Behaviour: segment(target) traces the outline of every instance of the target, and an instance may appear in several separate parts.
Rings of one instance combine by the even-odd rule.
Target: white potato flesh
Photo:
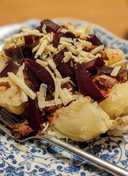
[[[78,141],[85,141],[93,138],[97,136],[102,133],[104,133],[109,129],[111,128],[112,124],[112,122],[107,114],[99,107],[97,103],[91,103],[88,99],[84,97],[83,99],[83,97],[71,103],[69,106],[65,107],[62,108],[55,113],[55,118],[54,125],[55,129],[69,138]]]
[[[108,97],[109,98],[107,98],[100,103],[101,108],[112,118],[115,118],[123,115],[127,115],[128,113],[128,82],[124,83],[116,84],[112,89]]]
[[[19,115],[23,113],[25,109],[25,103],[22,101],[21,92],[18,87],[14,85],[9,82],[7,77],[3,78],[1,78],[0,81],[0,106],[8,110],[8,111],[13,113]]]

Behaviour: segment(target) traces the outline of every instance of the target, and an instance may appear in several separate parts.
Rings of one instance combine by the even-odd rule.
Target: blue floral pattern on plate
[[[71,175],[78,176],[109,176],[111,175],[101,170],[99,170],[88,162],[79,157],[68,152],[58,147],[53,146],[45,141],[32,141],[22,144],[17,143],[11,138],[1,132],[0,133],[0,176],[73,176]],[[123,168],[128,169],[128,140],[127,136],[119,137],[115,137],[104,135],[91,141],[82,143],[79,143],[80,148],[93,154],[97,156],[114,164],[118,165]],[[106,45],[117,48],[121,48],[128,56],[128,42],[115,36],[109,32],[99,26],[92,24],[93,29],[96,34],[103,42]],[[32,26],[36,26],[39,21],[37,20],[32,20],[21,24],[11,25],[4,27],[0,27],[0,44],[2,44],[5,38],[19,30],[21,26],[25,25]],[[72,22],[77,25],[85,25],[89,23],[87,22],[78,20],[66,19],[55,19],[56,22],[62,23],[66,21]],[[75,142],[74,145],[78,145]]]

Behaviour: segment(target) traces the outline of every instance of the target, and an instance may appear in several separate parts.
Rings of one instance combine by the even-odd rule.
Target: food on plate
[[[107,47],[88,27],[83,28],[70,24],[59,25],[52,21],[48,20],[43,20],[38,27],[32,28],[22,28],[18,33],[13,35],[6,39],[0,53],[0,107],[9,113],[15,115],[22,120],[22,123],[14,125],[11,129],[13,134],[20,138],[33,134],[40,133],[46,134],[54,131],[54,134],[59,134],[66,138],[69,138],[78,141],[85,141],[107,132],[121,131],[120,128],[125,127],[123,133],[127,131],[128,119],[127,121],[128,110],[128,67],[125,55],[120,49],[112,48]]]
[[[117,84],[114,86],[113,87],[107,98],[101,102],[100,103],[101,108],[113,119],[117,117],[124,116],[122,115],[127,115],[128,113],[128,90],[127,92],[128,88],[128,83],[126,82],[127,83],[123,83]]]
[[[92,138],[95,137],[100,134],[105,132],[112,127],[112,121],[106,113],[100,108],[96,102],[91,102],[91,100],[86,97],[80,97],[79,99],[73,102],[68,106],[61,108],[54,113],[56,114],[53,114],[54,120],[54,126],[59,132],[72,139],[74,139],[80,141],[84,141]]]

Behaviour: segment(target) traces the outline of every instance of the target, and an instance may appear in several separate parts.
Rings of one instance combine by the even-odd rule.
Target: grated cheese
[[[56,69],[56,65],[52,58],[48,58],[47,62],[48,62],[49,65],[53,70]]]
[[[114,67],[111,73],[111,76],[116,77],[118,74],[121,68],[121,66],[118,66]]]
[[[48,44],[48,42],[49,41],[46,40],[42,41],[39,45],[39,47],[35,55],[35,58],[38,58],[40,55],[41,57],[41,55],[44,51]]]
[[[24,36],[32,35],[36,36],[40,36],[38,37],[45,35],[41,33],[37,30],[35,29],[26,28],[24,28],[21,30],[23,31],[17,34],[15,34],[10,37],[9,37],[5,40],[5,44],[4,47],[6,48],[15,47],[20,45],[20,46],[25,44]]]
[[[60,92],[61,88],[61,80],[60,79],[56,79],[55,82],[55,96],[54,94],[55,99],[55,103],[56,103],[59,97]]]
[[[32,35],[43,36],[42,32],[41,34],[39,30],[33,29],[27,27],[23,27],[25,28],[22,28],[22,32],[19,34],[26,35]]]
[[[46,25],[44,24],[43,23],[42,31],[45,35],[47,33],[46,29]]]
[[[11,73],[8,73],[9,78],[21,89],[23,90],[25,94],[29,96],[31,99],[35,99],[36,98],[36,94],[25,84],[25,82],[13,73],[9,72]]]
[[[45,101],[45,107],[48,107],[60,105],[62,104],[62,101],[60,99],[56,99],[56,101],[54,100]]]
[[[54,45],[51,44],[53,40],[53,33],[46,33],[48,34],[43,34],[43,36],[40,40],[39,44],[33,48],[32,52],[35,53],[35,58],[38,58],[39,56],[43,58],[43,56],[47,54],[48,55],[54,55],[52,54],[57,52],[57,49],[52,46]]]
[[[61,79],[61,84],[64,84],[68,82],[71,82],[70,77],[66,77]]]
[[[24,62],[19,68],[17,74],[16,74],[25,84],[24,77],[24,73],[23,73],[25,66]],[[27,102],[28,100],[28,98],[26,94],[24,94],[26,93],[22,91],[24,90],[20,90],[21,92],[21,96],[22,102]]]
[[[79,41],[75,41],[74,39],[74,45],[75,45],[79,48],[81,48],[81,50],[85,48],[85,47],[90,48],[92,45],[92,43],[88,41],[80,39],[77,40]]]
[[[61,79],[62,77],[60,73],[56,68],[56,65],[52,58],[48,58],[47,61],[47,62],[54,72],[56,77]]]
[[[46,50],[55,54],[57,53],[57,49],[50,44],[50,46],[49,44],[46,48]]]
[[[96,54],[102,50],[104,49],[104,45],[101,45],[91,50],[91,53],[95,55]]]
[[[47,132],[45,131],[47,130],[49,126],[49,122],[46,122],[42,124],[43,129],[42,129],[41,133]]]
[[[22,91],[21,92],[21,99],[23,103],[28,101],[28,98],[26,94]]]
[[[45,102],[47,87],[47,85],[43,84],[41,84],[40,87],[39,92],[37,92],[37,93],[38,106],[40,110],[41,112],[44,107],[45,109]]]
[[[61,37],[60,39],[60,43],[66,42],[70,43],[74,43],[73,42],[72,38]]]
[[[69,103],[74,100],[74,98],[70,91],[66,88],[62,88],[64,89],[61,89],[59,94],[61,101],[62,99],[63,105],[67,105]]]
[[[55,79],[54,75],[50,69],[46,66],[45,65],[45,69],[49,72],[52,77],[55,83]],[[44,67],[44,62],[41,60],[37,59],[36,62],[42,66]]]
[[[45,61],[39,60],[41,59],[36,59],[36,62],[44,67],[48,66],[48,63]]]
[[[73,59],[73,56],[71,52],[64,52],[64,56],[63,60],[65,63],[68,62],[72,57]]]
[[[22,79],[23,80],[24,80],[24,76],[23,71],[25,67],[25,66],[24,62],[19,68],[17,74],[16,75]]]

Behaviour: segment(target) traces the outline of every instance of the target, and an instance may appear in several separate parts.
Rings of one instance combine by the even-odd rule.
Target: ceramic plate
[[[98,169],[93,166],[88,162],[83,160],[79,157],[71,154],[64,150],[58,147],[53,146],[45,141],[32,141],[28,142],[23,145],[17,143],[12,139],[1,132],[0,133],[0,176],[73,176],[71,175],[78,176],[109,176],[110,174]],[[123,168],[128,169],[128,138],[126,135],[122,137],[114,137],[103,135],[98,138],[87,143],[83,143],[79,144],[79,147],[86,151],[87,151],[99,157]],[[101,40],[105,45],[113,47],[122,49],[128,56],[128,42],[124,40],[117,37],[103,28],[94,24],[92,24],[93,29],[96,34]],[[34,26],[38,25],[39,21],[37,20],[33,20],[24,23],[0,27],[0,44],[1,46],[4,40],[13,33],[18,32],[21,26],[27,25],[30,26]],[[61,23],[69,21],[79,26],[87,25],[90,23],[83,21],[71,19],[55,19],[56,22]]]

